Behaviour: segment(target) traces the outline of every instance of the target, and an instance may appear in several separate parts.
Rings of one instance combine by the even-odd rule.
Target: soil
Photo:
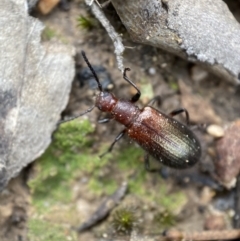
[[[223,126],[239,118],[240,108],[240,89],[209,73],[200,67],[185,61],[162,50],[149,46],[142,46],[131,41],[124,27],[121,23],[114,9],[110,6],[105,10],[118,32],[123,34],[123,41],[125,46],[132,46],[124,52],[124,65],[130,68],[129,77],[144,92],[138,106],[144,106],[155,96],[162,96],[161,112],[168,113],[183,106],[189,111],[191,124],[213,123]],[[24,170],[20,176],[12,180],[1,195],[0,202],[0,240],[18,241],[22,240],[44,240],[41,236],[42,229],[39,235],[29,234],[33,232],[27,221],[37,216],[56,224],[62,225],[66,239],[62,238],[57,240],[109,240],[117,235],[110,224],[113,218],[111,215],[97,226],[79,235],[70,228],[78,226],[98,208],[106,194],[97,195],[88,190],[83,177],[72,179],[72,185],[75,198],[69,204],[54,206],[55,210],[48,215],[42,216],[36,212],[31,201],[32,197],[31,190],[27,185],[27,177],[32,176],[35,171],[34,164]],[[232,227],[232,221],[229,214],[234,210],[234,196],[233,191],[223,190],[214,178],[214,167],[213,163],[215,152],[215,139],[202,131],[195,130],[196,134],[200,140],[203,151],[201,162],[195,167],[185,171],[177,171],[166,168],[162,168],[161,177],[158,173],[148,174],[146,183],[140,188],[152,190],[157,193],[161,188],[159,183],[165,183],[168,195],[182,191],[188,200],[176,205],[179,206],[169,216],[174,215],[172,227],[183,230],[197,231],[203,230],[206,218],[212,215],[213,213],[224,217],[224,228]],[[43,35],[44,41],[49,41],[49,30],[54,31],[51,41],[61,41],[70,45],[74,45],[78,54],[84,49],[92,65],[104,66],[111,76],[114,86],[113,92],[120,98],[128,98],[136,92],[123,80],[121,72],[117,69],[113,45],[105,30],[99,25],[89,30],[77,26],[77,20],[80,15],[93,18],[84,3],[84,1],[71,1],[69,11],[64,11],[57,7],[46,17],[37,12],[32,13],[46,25],[46,30]],[[147,224],[156,219],[156,214],[165,209],[159,207],[157,202],[145,201],[143,196],[130,191],[119,206],[126,206],[136,204],[134,208],[136,216],[137,230],[142,234],[157,233],[158,229]],[[74,81],[69,103],[63,115],[70,115],[75,116],[87,109],[93,104],[93,91],[86,85],[80,89],[78,77]],[[104,125],[97,125],[93,138],[96,142],[92,147],[93,151],[98,151],[101,143],[110,143],[122,129],[121,125],[112,121]],[[142,167],[144,163],[138,163],[139,166],[132,169],[126,174],[116,170],[116,166],[110,165],[103,169],[101,175],[107,175],[116,180],[119,187],[126,176],[130,179],[137,175],[134,169]],[[79,217],[68,216],[60,217],[53,213],[61,213],[64,208],[68,210],[72,207],[80,207]],[[235,15],[239,19],[240,8],[239,1],[228,1]],[[95,125],[100,113],[95,108],[87,117]],[[115,147],[117,151],[129,146],[129,140],[125,138]],[[76,59],[76,71],[86,66],[80,55]],[[127,236],[119,236],[124,240],[128,240],[129,233],[126,232]],[[180,115],[180,120],[185,121]]]

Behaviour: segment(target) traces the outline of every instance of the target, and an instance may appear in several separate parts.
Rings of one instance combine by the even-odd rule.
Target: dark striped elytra
[[[111,93],[103,91],[101,84],[96,74],[88,60],[84,52],[82,52],[83,57],[94,77],[98,85],[99,92],[96,98],[95,105],[80,115],[85,114],[90,111],[96,106],[99,110],[110,114],[110,118],[99,121],[103,123],[107,122],[111,119],[113,119],[125,126],[125,127],[119,134],[109,148],[107,152],[110,152],[117,141],[127,134],[129,138],[138,143],[147,153],[145,161],[148,167],[148,156],[150,155],[165,165],[171,167],[181,169],[187,168],[192,166],[200,159],[201,153],[201,147],[199,141],[191,130],[185,125],[173,118],[173,116],[183,112],[186,114],[187,122],[189,118],[188,112],[184,109],[180,109],[172,112],[168,115],[161,112],[152,107],[148,106],[141,109],[133,103],[138,101],[141,95],[140,91],[132,81],[128,79],[126,72],[131,69],[124,69],[123,78],[136,89],[137,93],[129,100],[122,100],[118,99]]]
[[[201,153],[201,149],[200,144],[196,137],[187,127],[176,120],[166,115],[151,107],[143,108],[128,130],[128,134],[131,139],[135,141],[146,151],[157,160],[158,160],[165,165],[175,168],[181,169],[189,167],[193,165],[200,159]]]

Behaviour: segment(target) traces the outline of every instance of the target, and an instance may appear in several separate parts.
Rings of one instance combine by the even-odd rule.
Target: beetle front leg
[[[100,124],[107,123],[113,119],[111,118],[106,118],[98,120],[99,125]]]
[[[123,137],[126,132],[126,129],[125,129],[121,131],[110,146],[107,151],[99,156],[101,158],[108,153],[110,153],[112,150],[115,144]]]

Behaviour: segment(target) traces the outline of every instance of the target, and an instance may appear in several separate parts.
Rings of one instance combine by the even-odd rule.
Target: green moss
[[[94,129],[92,125],[87,119],[77,120],[79,119],[64,123],[63,123],[55,134],[54,137],[54,141],[55,149],[59,149],[64,151],[64,152],[68,151],[72,152],[76,152],[82,147],[88,147],[92,144],[93,140],[85,135],[92,133]]]
[[[160,212],[155,215],[154,220],[160,228],[164,229],[172,227],[176,222],[175,218],[176,219],[172,213],[167,210]]]
[[[141,79],[141,100],[145,101],[143,102],[148,102],[152,99],[154,98],[154,93],[152,85],[147,79]]]
[[[139,172],[135,175],[134,179],[130,180],[129,184],[129,188],[130,192],[136,194],[140,195],[140,196],[145,198],[146,196],[147,200],[150,200],[152,197],[152,195],[150,195],[150,189],[147,190],[145,185],[147,180],[146,172],[142,171],[140,172]]]
[[[75,232],[73,231],[69,231],[69,229],[68,228],[64,228],[59,225],[57,225],[53,223],[49,223],[49,222],[45,220],[35,219],[30,219],[28,223],[29,231],[28,235],[28,239],[32,241],[64,241],[68,240],[77,241],[77,236]]]
[[[115,161],[118,167],[121,171],[131,170],[133,168],[138,168],[140,165],[140,168],[142,168],[143,162],[141,162],[141,160],[143,157],[143,152],[141,148],[138,148],[133,145],[129,145],[131,146],[122,146],[121,151],[118,153],[116,155]]]
[[[175,82],[170,82],[170,84],[169,85],[172,90],[178,91],[179,89],[179,87],[177,83]]]
[[[119,232],[130,233],[132,230],[137,224],[136,210],[132,207],[128,207],[122,207],[117,209],[113,214],[113,222],[112,220],[113,227],[115,230],[115,231]]]
[[[103,192],[103,190],[106,195],[110,195],[115,192],[118,187],[116,181],[111,179],[112,178],[103,178],[99,180],[100,179],[95,178],[91,178],[91,179],[88,184],[89,190],[93,191],[95,194],[100,196]]]
[[[176,79],[172,76],[169,76],[168,79],[168,84],[171,89],[175,91],[178,91],[179,89],[178,83]]]
[[[174,214],[177,210],[187,203],[187,199],[184,193],[180,192],[169,193],[166,182],[161,178],[159,174],[155,173],[156,174],[147,172],[144,166],[143,156],[144,156],[142,149],[133,146],[121,148],[121,152],[116,156],[117,162],[117,166],[122,172],[129,173],[129,171],[135,170],[134,178],[129,179],[129,192],[137,194],[140,196],[146,201],[156,201],[159,205],[167,210],[171,210]],[[158,183],[157,185],[148,187],[148,182],[149,184],[154,176]]]
[[[171,210],[172,213],[178,213],[178,210],[182,210],[180,209],[187,203],[187,199],[186,195],[182,192],[181,191],[172,193],[168,193],[168,192],[165,187],[166,186],[162,186],[161,189],[163,189],[159,192],[161,192],[161,195],[158,196],[158,201],[161,205],[161,206],[165,207],[166,210]]]
[[[94,19],[90,17],[87,17],[80,15],[77,20],[78,24],[78,26],[84,29],[90,30],[94,28],[98,27],[98,22]]]
[[[48,41],[52,39],[52,38],[57,36],[56,32],[54,32],[56,31],[50,28],[51,27],[46,26],[42,33],[42,39],[46,41]]]
[[[100,159],[99,154],[103,153],[108,148],[108,144],[104,143],[100,147],[96,154],[92,153],[94,138],[92,134],[94,132],[94,128],[88,120],[82,119],[73,121],[62,124],[54,135],[53,142],[46,152],[37,162],[35,166],[37,174],[36,177],[29,182],[30,187],[33,194],[33,203],[35,216],[43,217],[50,222],[52,217],[54,223],[56,223],[52,216],[49,217],[46,215],[54,213],[55,208],[65,206],[72,202],[73,185],[76,184],[76,180],[83,176],[88,178],[88,184],[89,191],[94,193],[97,197],[103,194],[110,195],[116,190],[119,185],[119,180],[129,180],[129,192],[136,194],[145,202],[158,202],[159,206],[174,212],[186,199],[184,195],[180,193],[169,193],[165,183],[158,174],[151,174],[146,171],[144,167],[143,157],[144,155],[142,149],[134,146],[122,145],[119,152],[116,150]],[[36,233],[46,229],[41,222],[42,219],[30,219],[29,230],[38,238]],[[47,237],[53,235],[54,239],[56,237],[50,232],[46,231],[46,236],[39,234],[39,239],[29,239],[32,240],[54,240]],[[119,219],[127,223],[131,223],[131,216],[124,216],[118,215]],[[61,226],[53,226],[53,231],[62,234]],[[153,186],[152,179],[157,178],[157,185]],[[60,236],[56,236],[60,240],[67,240]],[[74,215],[68,220],[74,220]],[[52,223],[47,224],[52,228]],[[39,221],[39,230],[37,227]]]
[[[48,202],[50,206],[55,202],[68,202],[71,198],[71,191],[70,187],[75,174],[80,171],[91,172],[96,168],[96,162],[100,166],[102,165],[97,155],[89,157],[89,147],[93,141],[89,134],[95,130],[88,120],[76,120],[62,124],[56,133],[55,133],[53,142],[42,157],[38,161],[36,165],[37,172],[37,176],[28,183],[33,193],[33,202],[39,209],[42,205],[44,211],[46,206],[42,204]]]
[[[60,41],[64,44],[69,44],[69,40],[58,31],[49,26],[46,26],[43,31],[41,36],[43,41],[48,41],[54,38],[54,39],[58,39]]]

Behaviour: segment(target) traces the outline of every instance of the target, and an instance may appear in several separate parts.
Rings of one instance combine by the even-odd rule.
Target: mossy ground
[[[127,180],[129,184],[129,193],[137,196],[141,202],[149,203],[154,202],[163,210],[172,211],[169,215],[186,202],[186,198],[183,193],[174,193],[170,194],[167,186],[158,175],[152,175],[144,170],[143,159],[143,151],[139,148],[133,145],[121,145],[120,152],[116,150],[100,159],[99,154],[107,148],[106,143],[101,146],[93,153],[93,146],[95,142],[94,135],[94,126],[86,119],[77,120],[62,124],[54,135],[52,144],[41,158],[36,162],[35,169],[36,175],[29,183],[32,193],[32,211],[29,222],[29,238],[36,241],[47,240],[67,240],[77,240],[75,231],[71,231],[71,227],[78,225],[83,221],[78,215],[76,208],[73,188],[82,176],[87,176],[87,192],[92,193],[95,199],[112,194],[120,185],[123,180]],[[153,178],[157,180],[157,185],[152,186]],[[157,227],[160,219],[158,218]]]

